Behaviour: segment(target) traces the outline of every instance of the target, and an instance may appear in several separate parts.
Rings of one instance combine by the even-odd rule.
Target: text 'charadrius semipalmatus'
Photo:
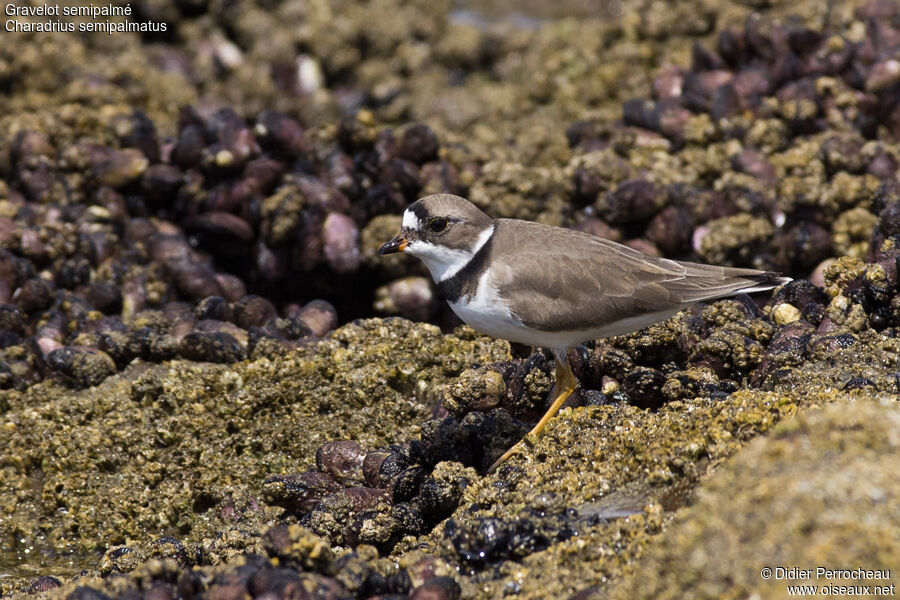
[[[554,353],[557,365],[552,405],[527,436],[538,436],[573,391],[577,382],[567,361],[567,350],[585,341],[630,333],[665,319],[699,301],[771,289],[790,280],[771,272],[698,264],[653,257],[617,243],[582,232],[515,219],[493,219],[465,199],[448,193],[424,197],[405,209],[400,234],[380,247],[379,254],[406,252],[422,260],[454,312],[469,326],[487,335],[529,345],[548,348]],[[517,451],[522,440],[492,464],[489,473]]]

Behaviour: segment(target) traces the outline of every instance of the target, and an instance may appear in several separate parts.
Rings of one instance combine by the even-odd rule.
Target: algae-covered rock
[[[662,391],[670,400],[653,412],[623,403],[562,410],[541,436],[491,476],[469,484],[451,520],[438,525],[436,555],[471,572],[462,587],[474,598],[494,598],[512,584],[522,598],[566,597],[597,585],[600,594],[608,583],[633,572],[635,562],[651,548],[658,533],[667,531],[684,506],[691,504],[695,490],[702,490],[708,478],[755,437],[785,428],[806,431],[784,423],[795,414],[815,414],[818,407],[829,406],[835,422],[842,413],[848,415],[851,430],[859,420],[852,416],[864,402],[848,403],[848,394],[880,399],[890,411],[896,390],[892,375],[877,365],[900,361],[900,347],[895,340],[871,331],[857,337],[811,334],[812,326],[801,319],[774,330],[770,322],[756,333],[767,360],[781,360],[779,369],[758,374],[768,391],[745,389],[733,391],[709,369],[686,373],[668,370]],[[711,323],[719,322],[714,332],[732,330],[740,313],[737,301],[725,301],[703,311]],[[815,351],[806,358],[805,350],[781,354],[780,347],[800,334]],[[657,562],[649,569],[666,577],[676,577],[681,569],[671,570]],[[743,509],[748,518],[768,518],[749,506]],[[710,393],[703,380],[715,380],[722,391]],[[645,331],[622,339],[651,337]],[[789,466],[790,451],[780,453]],[[831,438],[838,443],[843,426]],[[678,329],[678,317],[668,325]]]
[[[177,361],[162,365],[134,364],[122,373],[106,378],[99,386],[79,394],[45,382],[24,392],[4,391],[0,451],[6,485],[0,491],[0,506],[6,515],[0,526],[20,551],[91,552],[143,537],[145,530],[178,537],[180,543],[207,545],[207,553],[217,554],[212,533],[234,525],[231,515],[239,515],[243,527],[260,532],[282,510],[258,501],[267,476],[298,472],[314,464],[317,448],[329,440],[351,439],[373,449],[410,437],[431,409],[425,402],[438,394],[430,391],[471,365],[508,359],[508,344],[464,333],[462,337],[441,334],[437,327],[396,319],[372,319],[344,326],[323,342],[275,358],[225,365]],[[40,525],[52,515],[51,526]]]
[[[770,238],[773,232],[772,224],[767,219],[755,218],[748,214],[742,214],[715,220],[708,223],[709,232],[700,239],[698,251],[703,260],[712,264],[747,264],[753,261],[753,257],[758,256],[762,247]]]
[[[895,221],[898,132],[895,51],[898,5],[884,0],[769,2],[597,2],[524,3],[516,18],[502,2],[287,0],[233,4],[150,0],[136,8],[135,21],[167,22],[165,36],[10,34],[0,49],[0,319],[0,454],[1,558],[0,591],[47,591],[59,598],[286,597],[555,598],[603,596],[611,581],[631,576],[638,592],[692,572],[674,560],[639,562],[728,459],[792,415],[833,403],[853,414],[848,397],[894,398],[900,356]],[[376,311],[454,324],[419,263],[401,255],[379,257],[376,249],[397,232],[405,205],[432,191],[465,194],[491,214],[580,227],[668,257],[765,268],[828,286],[795,285],[761,311],[750,299],[703,305],[635,334],[571,350],[581,387],[546,432],[490,477],[480,474],[542,414],[554,376],[545,355],[512,361],[505,343],[396,320],[354,321],[317,343],[339,324]],[[711,488],[706,525],[730,501],[743,511],[733,524],[791,549],[753,503],[725,488]],[[866,508],[868,499],[824,481],[822,464],[844,467],[835,442],[815,459],[799,448],[797,464],[817,476],[809,489],[838,491]],[[894,421],[860,408],[879,423],[841,431],[804,416],[803,427],[847,436],[849,458],[865,431]],[[821,523],[798,493],[784,523]],[[807,436],[803,428],[780,432],[785,464]],[[845,531],[867,535],[892,558],[895,541],[856,523]],[[689,540],[704,552],[716,549],[711,526]],[[870,547],[855,538],[835,560],[865,556]],[[46,379],[55,372],[88,389],[77,393]],[[790,492],[795,490],[774,466],[766,475]],[[722,579],[718,595],[747,591]],[[749,467],[733,489],[755,480]],[[828,537],[820,551],[842,550]],[[819,540],[796,526],[797,539]],[[683,561],[693,551],[673,544]]]
[[[792,585],[868,586],[869,593],[889,597],[896,565],[900,563],[900,535],[894,525],[900,517],[900,484],[895,476],[895,458],[900,446],[900,415],[894,406],[862,400],[803,413],[778,425],[770,435],[753,442],[698,489],[694,506],[679,512],[670,527],[634,566],[634,570],[610,590],[606,598],[784,598]],[[817,573],[818,569],[860,569],[889,572],[873,579],[852,574],[846,577]],[[789,568],[806,570],[806,574],[786,574]],[[874,593],[874,586],[885,586],[884,592]]]
[[[47,361],[50,366],[72,380],[80,387],[88,387],[96,385],[115,372],[116,368],[115,364],[108,354],[94,348],[82,346],[70,346],[56,349],[49,353]]]

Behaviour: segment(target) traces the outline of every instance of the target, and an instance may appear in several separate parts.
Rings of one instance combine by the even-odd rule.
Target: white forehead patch
[[[410,229],[419,229],[419,221],[417,217],[413,211],[408,209],[404,211],[402,223],[402,227]]]

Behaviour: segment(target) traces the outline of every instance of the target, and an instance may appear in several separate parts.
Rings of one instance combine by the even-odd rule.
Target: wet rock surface
[[[635,568],[640,577],[627,576],[608,593],[610,598],[656,597],[661,598],[718,598],[733,595],[736,588],[757,590],[760,598],[781,598],[792,581],[776,580],[760,581],[759,570],[750,565],[811,564],[818,561],[863,564],[870,570],[892,570],[900,551],[896,536],[885,534],[885,527],[898,517],[895,504],[882,502],[881,498],[897,496],[896,481],[889,475],[891,458],[897,447],[898,414],[894,406],[861,400],[802,415],[778,426],[771,436],[755,441],[698,489],[696,503],[659,540]],[[862,577],[808,577],[818,585],[868,586],[871,594],[876,586],[891,586],[893,576],[868,581]],[[697,578],[696,564],[703,564],[703,573]],[[809,489],[823,490],[821,495],[808,494]]]
[[[445,336],[435,327],[396,319],[363,321],[340,328],[325,341],[282,356],[232,367],[174,360],[166,365],[136,364],[87,391],[77,393],[44,381],[23,392],[5,391],[3,439],[6,488],[3,502],[17,518],[7,533],[18,531],[17,551],[83,556],[106,550],[103,572],[128,572],[143,560],[173,556],[181,566],[221,561],[243,551],[259,551],[262,533],[288,514],[303,515],[320,502],[331,511],[346,510],[345,516],[359,514],[389,498],[402,466],[389,456],[379,467],[378,488],[364,487],[364,448],[390,447],[392,440],[408,438],[400,429],[414,428],[429,415],[428,392],[472,363],[491,362],[508,357],[507,344],[474,336]],[[148,528],[166,536],[141,547]],[[314,477],[283,475],[319,465]],[[53,514],[51,526],[37,525]],[[130,516],[140,506],[144,517]],[[355,441],[331,441],[350,435]],[[317,514],[332,516],[324,507]],[[91,519],[99,509],[104,517]]]
[[[483,5],[452,13],[448,4],[377,1],[257,4],[140,3],[138,19],[168,22],[168,35],[75,36],[17,33],[0,50],[0,389],[1,550],[0,591],[63,598],[468,598],[781,596],[758,579],[759,564],[715,547],[715,541],[752,537],[757,551],[777,544],[784,562],[897,564],[896,541],[885,536],[897,498],[886,466],[899,382],[900,153],[897,4],[883,1],[779,5],[624,2],[570,7],[582,17],[509,21]],[[738,298],[697,306],[635,334],[588,343],[569,352],[580,387],[544,435],[490,477],[485,469],[542,416],[553,381],[553,358],[477,336],[454,320],[418,261],[375,255],[410,200],[435,191],[464,194],[492,214],[576,227],[657,255],[779,271],[796,278],[767,298]],[[687,549],[701,553],[702,578],[683,566]],[[820,489],[819,505],[802,502],[802,486]],[[782,517],[759,523],[758,500]],[[784,491],[760,499],[760,486]],[[813,528],[800,525],[829,509]]]

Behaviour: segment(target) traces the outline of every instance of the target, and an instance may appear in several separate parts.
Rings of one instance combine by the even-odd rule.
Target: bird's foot
[[[487,475],[493,473],[500,465],[523,449],[525,445],[533,446],[549,422],[559,410],[565,401],[575,389],[577,382],[567,362],[561,362],[558,359],[557,364],[556,383],[551,394],[554,398],[551,406],[532,430],[522,439],[504,453],[500,458],[495,461],[487,471]]]
[[[497,468],[507,460],[520,452],[525,441],[525,437],[508,450],[490,466],[486,473],[486,474],[490,474],[496,471]]]

